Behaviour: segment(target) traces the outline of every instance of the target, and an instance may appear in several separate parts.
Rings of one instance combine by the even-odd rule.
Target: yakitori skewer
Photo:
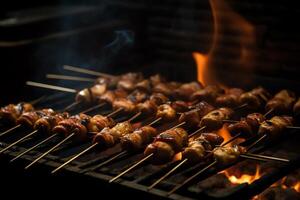
[[[99,123],[96,127],[99,127],[100,124],[102,128],[100,130],[99,128],[97,129],[94,128],[95,126],[90,125],[92,126],[87,127],[91,132],[95,132],[100,131],[106,126],[108,125],[110,127],[108,123],[103,119],[107,119],[112,116],[121,111],[126,110],[126,106],[125,108],[123,103],[122,105],[121,103],[120,107],[115,107],[116,110],[111,113],[105,117],[101,117],[100,115],[97,115],[92,118],[91,117],[91,121],[89,124],[95,123]],[[150,99],[155,105],[160,103],[164,103],[165,101],[164,97],[161,95],[152,95],[150,98]],[[169,120],[167,119],[170,118],[168,109],[165,109],[161,110],[156,114],[160,114],[158,116],[165,119],[165,120]],[[143,112],[141,111],[145,112],[145,108],[147,108],[143,106],[140,112],[139,111],[137,116],[136,114],[136,117],[140,115]],[[172,118],[173,120],[176,116],[174,113],[174,117]],[[46,138],[45,140],[42,144],[48,140]],[[34,121],[32,121],[31,124],[34,124]],[[157,122],[160,120],[154,120]],[[56,125],[54,124],[52,123],[52,125]],[[48,131],[51,129],[49,128],[47,129],[49,129]],[[131,110],[134,111],[135,109]],[[34,119],[37,120],[37,119],[38,118]]]
[[[37,144],[21,153],[15,158],[12,160],[15,160],[30,151],[49,141],[53,138],[59,135],[59,133],[53,132],[52,131],[54,128],[60,125],[68,124],[72,125],[72,123],[79,123],[78,119],[83,119],[88,120],[87,125],[89,131],[97,131],[102,127],[108,126],[109,127],[114,125],[115,123],[112,119],[111,117],[115,115],[117,113],[121,111],[121,109],[118,109],[105,116],[97,115],[96,115],[90,119],[89,120],[89,116],[85,115],[82,112],[81,114],[70,117],[68,113],[64,112],[65,113],[58,113],[52,116],[44,116],[39,119],[35,121],[33,129],[39,130],[47,133],[51,135]],[[73,131],[71,128],[69,131]],[[83,126],[82,129],[84,129]]]
[[[102,145],[109,139],[112,143],[108,146],[110,147],[117,143],[120,139],[123,136],[132,132],[133,127],[130,124],[135,118],[141,114],[140,112],[138,113],[128,120],[124,122],[118,123],[117,125],[110,129],[109,128],[105,128],[99,133],[95,135],[93,139],[93,143],[88,147],[68,160],[58,167],[50,173],[54,173],[58,171],[68,164],[70,163],[79,157],[97,146],[102,144]]]
[[[185,130],[177,127],[184,125],[184,122],[183,122],[173,127],[163,132],[158,135],[155,140],[162,139],[163,139],[164,136],[162,135],[170,133],[174,136],[172,137],[176,137],[181,141],[177,141],[183,145],[187,142],[188,136],[187,132],[183,131]],[[146,153],[144,158],[139,161],[119,174],[113,178],[109,180],[110,183],[116,180],[136,167],[149,159],[154,156],[154,152],[149,152],[151,153]],[[178,149],[180,148],[179,146]]]
[[[289,162],[289,160],[274,157],[270,157],[266,156],[265,157],[257,156],[257,154],[253,154],[249,155],[245,154],[247,150],[243,147],[237,145],[230,147],[220,146],[222,147],[216,147],[211,151],[207,151],[210,152],[212,157],[213,155],[214,161],[187,179],[183,182],[178,185],[168,192],[168,196],[172,194],[190,182],[204,172],[210,168],[218,164],[221,165],[225,166],[236,162],[240,158],[252,159],[257,160],[266,160],[264,159],[285,162]]]
[[[0,132],[0,137],[5,135],[10,132],[20,127],[22,125],[16,123],[17,120],[23,113],[28,112],[34,110],[34,109],[32,105],[33,104],[27,103],[22,102],[17,104],[10,104],[0,109],[0,117],[1,121],[7,124],[14,124],[15,126],[1,133]]]
[[[190,160],[194,163],[200,162],[208,158],[207,154],[209,154],[205,151],[208,149],[211,150],[222,143],[224,140],[222,137],[214,133],[206,133],[190,141],[189,142],[187,147],[182,152],[182,161],[164,175],[147,188],[149,190],[153,188],[162,181],[170,175],[182,165]],[[220,145],[223,146],[227,144],[232,141],[234,140],[232,139],[224,144]]]
[[[42,110],[36,110],[28,112],[23,113],[16,121],[17,124],[31,130],[33,130],[31,133],[27,134],[23,137],[14,142],[3,149],[0,152],[1,153],[9,149],[19,143],[34,135],[34,134],[38,134],[40,132],[46,132],[48,133],[51,129],[51,125],[53,125],[69,116],[68,113],[57,113],[55,112],[51,109],[44,109]]]

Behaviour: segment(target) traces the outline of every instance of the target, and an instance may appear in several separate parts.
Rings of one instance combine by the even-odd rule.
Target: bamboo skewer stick
[[[7,130],[0,134],[0,138],[1,137],[7,134],[8,133],[9,133],[15,130],[16,129],[17,129],[22,126],[21,125],[20,123],[19,125],[17,125]]]
[[[73,93],[77,93],[77,90],[70,88],[58,86],[56,86],[48,84],[40,83],[31,81],[27,81],[26,84],[27,85],[31,86],[44,88],[54,90],[65,92]]]
[[[49,137],[48,137],[35,145],[26,150],[19,154],[17,156],[10,160],[10,162],[12,162],[16,160],[24,155],[29,152],[33,150],[39,146],[49,141],[53,138],[57,136],[58,136],[58,134],[54,134],[52,135]]]
[[[48,74],[47,73],[46,78],[51,79],[67,80],[75,81],[88,82],[95,82],[95,79],[88,78],[75,76],[62,75],[56,74]]]
[[[33,161],[28,165],[24,168],[27,170],[28,169],[41,159],[48,155],[50,153],[58,147],[64,143],[68,140],[72,138],[75,134],[76,133],[72,133],[57,144],[44,153]]]
[[[91,70],[78,67],[76,67],[68,65],[65,65],[64,64],[63,69],[75,72],[77,72],[91,75],[96,76],[111,78],[117,77],[116,76],[105,73],[103,73]]]
[[[0,151],[0,154],[4,152],[17,144],[21,142],[30,137],[38,132],[38,130],[36,130],[27,135],[19,139],[6,147]]]

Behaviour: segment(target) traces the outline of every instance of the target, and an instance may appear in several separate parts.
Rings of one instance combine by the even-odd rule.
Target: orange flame
[[[182,159],[182,153],[180,152],[178,153],[174,156],[173,161],[177,161]]]
[[[250,184],[261,177],[260,168],[257,164],[256,168],[256,171],[254,175],[246,174],[244,174],[239,177],[238,177],[234,175],[230,175],[228,171],[226,170],[225,170],[219,173],[223,173],[228,179],[232,184],[239,184],[246,183]]]
[[[300,192],[300,181],[298,181],[293,185],[288,186],[286,185],[286,181],[287,177],[282,178],[280,181],[278,181],[271,186],[271,187],[280,186],[284,189],[291,188],[293,188],[295,191]]]
[[[223,29],[231,29],[239,34],[235,37],[235,41],[240,48],[239,52],[237,52],[239,56],[236,60],[236,64],[249,72],[251,70],[255,60],[255,52],[252,48],[256,46],[255,27],[252,25],[239,15],[232,10],[224,1],[214,0],[209,0],[212,12],[214,33],[213,32],[212,44],[207,54],[202,54],[198,52],[194,52],[192,54],[197,66],[197,75],[198,81],[202,83],[205,86],[209,84],[220,84],[214,78],[212,74],[212,65],[213,59],[217,53],[218,47],[222,41],[222,33]],[[228,25],[227,27],[223,27],[222,24]]]
[[[222,128],[217,131],[217,134],[223,137],[224,138],[224,142],[225,142],[231,139],[232,138],[226,126],[224,125]]]

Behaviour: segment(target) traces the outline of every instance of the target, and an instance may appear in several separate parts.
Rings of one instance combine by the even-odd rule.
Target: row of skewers
[[[248,92],[236,88],[225,91],[216,86],[208,86],[203,88],[199,83],[194,82],[185,84],[169,83],[159,76],[154,76],[144,81],[138,74],[128,74],[123,77],[135,77],[130,79],[124,78],[122,87],[117,83],[123,82],[119,75],[117,81],[112,82],[117,84],[107,86],[107,80],[116,77],[106,77],[92,87],[78,92],[76,99],[78,103],[87,103],[110,104],[114,111],[110,115],[106,116],[99,115],[91,116],[82,113],[71,117],[67,112],[57,113],[50,109],[36,110],[30,104],[22,103],[1,108],[0,117],[5,121],[16,124],[17,128],[22,126],[35,130],[27,135],[25,139],[39,133],[48,133],[53,134],[44,140],[46,142],[58,135],[63,135],[64,139],[25,168],[28,168],[59,146],[71,138],[84,142],[90,140],[92,145],[69,160],[52,172],[57,171],[86,152],[97,146],[102,148],[108,148],[120,143],[123,150],[119,155],[130,152],[137,152],[144,149],[145,158],[130,168],[114,178],[111,182],[115,180],[146,160],[151,160],[153,164],[162,164],[170,162],[177,153],[182,152],[183,159],[176,169],[188,161],[192,163],[202,161],[209,155],[215,159],[215,163],[226,164],[234,162],[242,155],[249,158],[262,159],[260,155],[245,155],[245,149],[241,147],[230,147],[220,146],[224,139],[212,132],[221,128],[224,123],[232,123],[228,126],[229,132],[236,136],[232,139],[239,137],[249,138],[255,136],[260,136],[260,140],[266,138],[273,139],[283,134],[287,128],[299,128],[294,126],[293,118],[285,116],[275,116],[268,121],[264,115],[257,113],[253,113],[238,121],[232,120],[236,110],[246,108],[253,110],[258,110],[265,106],[268,114],[286,114],[294,110],[294,117],[300,109],[300,103],[296,102],[295,94],[283,89],[272,98],[267,91],[260,87]],[[178,120],[178,125],[159,134],[153,126],[161,121],[170,122]],[[140,116],[155,118],[149,125],[136,128],[131,122]],[[118,124],[110,117],[120,112],[134,115],[129,119]],[[23,140],[19,140],[0,151],[5,151]],[[141,87],[140,82],[147,83],[148,87]],[[195,130],[193,134],[188,135],[188,130]],[[270,158],[281,161],[288,161],[280,158]],[[153,89],[159,85],[162,90]],[[207,132],[199,134],[203,129]],[[129,85],[134,86],[129,89]],[[41,145],[43,141],[37,144]],[[221,107],[225,105],[229,107]],[[19,155],[24,155],[24,152]]]

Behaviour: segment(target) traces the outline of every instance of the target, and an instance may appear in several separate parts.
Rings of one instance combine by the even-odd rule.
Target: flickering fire
[[[257,164],[256,169],[256,170],[255,174],[243,174],[239,177],[235,176],[236,175],[232,175],[226,170],[225,170],[219,173],[223,173],[228,179],[232,184],[239,184],[246,183],[250,184],[261,177],[262,176],[260,170],[260,168]]]
[[[224,125],[222,128],[217,131],[217,134],[223,137],[224,138],[224,142],[225,142],[231,139],[231,136],[228,130],[227,131],[227,127]],[[229,143],[228,145],[230,145]]]
[[[221,84],[213,77],[212,63],[215,56],[217,54],[218,48],[223,41],[222,40],[223,31],[229,29],[233,30],[238,33],[235,37],[235,41],[240,48],[237,59],[235,58],[237,65],[242,67],[249,73],[253,68],[254,63],[255,59],[255,52],[252,48],[256,46],[255,27],[248,22],[242,17],[233,11],[224,1],[214,0],[209,0],[212,12],[214,32],[212,38],[212,44],[207,54],[203,54],[198,52],[194,52],[192,54],[197,66],[197,75],[198,81],[202,83],[204,86],[210,84]],[[223,27],[223,24],[230,25],[229,27]]]
[[[182,153],[180,152],[178,153],[174,156],[173,161],[177,161],[182,159]]]
[[[287,184],[286,186],[286,181],[287,177],[282,178],[280,181],[278,181],[271,186],[271,187],[280,186],[284,189],[291,188],[293,188],[295,191],[300,192],[300,181],[297,182],[292,185],[288,186]]]

